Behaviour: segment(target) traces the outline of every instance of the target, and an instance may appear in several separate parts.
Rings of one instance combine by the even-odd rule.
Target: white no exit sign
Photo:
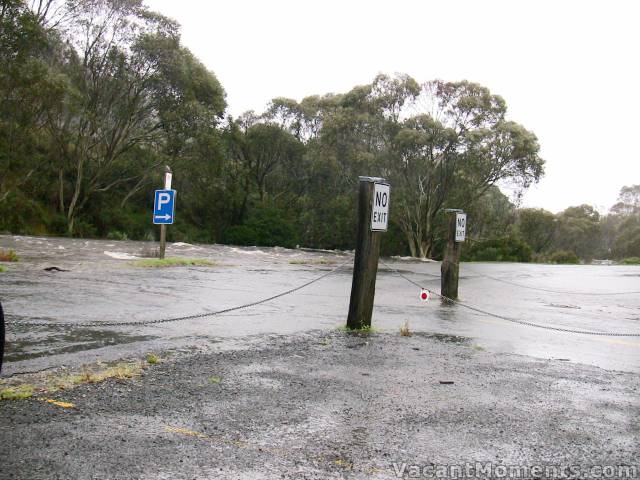
[[[374,183],[373,206],[371,224],[371,231],[386,231],[388,224],[390,186],[388,184]]]
[[[456,223],[455,242],[464,242],[466,234],[466,223],[467,217],[466,213],[456,213]]]

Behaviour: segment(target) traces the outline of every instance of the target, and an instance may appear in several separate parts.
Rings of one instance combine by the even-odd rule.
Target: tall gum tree
[[[524,188],[539,180],[544,171],[544,161],[538,156],[539,148],[536,136],[517,123],[505,120],[506,104],[502,98],[491,94],[487,88],[467,81],[457,82],[430,81],[421,85],[420,92],[405,110],[407,117],[399,123],[399,130],[392,140],[386,165],[386,172],[394,187],[394,201],[397,218],[413,256],[428,257],[432,252],[436,224],[441,220],[442,209],[455,197],[460,204],[450,206],[462,207],[478,199],[498,182],[510,182]]]
[[[50,118],[48,127],[56,148],[61,174],[60,196],[60,210],[65,213],[68,233],[74,234],[77,216],[94,195],[125,187],[130,189],[123,202],[142,187],[159,165],[177,158],[188,143],[190,126],[214,128],[225,107],[224,93],[217,81],[188,51],[180,46],[178,26],[175,22],[148,10],[140,0],[81,0],[67,3],[76,12],[65,27],[70,44],[63,69],[69,80],[69,89],[62,109]],[[132,152],[141,147],[154,154],[133,156]]]

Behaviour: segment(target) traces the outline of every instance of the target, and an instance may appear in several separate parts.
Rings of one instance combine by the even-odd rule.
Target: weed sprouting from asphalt
[[[35,388],[31,385],[26,384],[15,387],[11,387],[1,390],[0,391],[0,400],[21,400],[29,398],[33,395]]]
[[[412,332],[410,330],[408,321],[405,321],[403,325],[400,328],[400,335],[404,337],[408,337],[412,336]]]
[[[337,330],[343,332],[352,333],[371,334],[380,332],[379,330],[372,326],[364,326],[360,328],[351,328],[347,326],[341,326],[337,328]]]
[[[154,365],[159,363],[160,362],[160,358],[156,355],[152,353],[148,353],[146,359],[147,363],[151,364],[149,365]]]
[[[0,261],[3,262],[17,262],[19,261],[19,257],[15,251],[11,249],[8,250],[0,249]]]
[[[211,384],[217,384],[221,383],[222,380],[221,377],[217,376],[212,376],[208,378],[208,382]]]
[[[17,400],[29,398],[36,392],[50,393],[72,389],[80,385],[98,383],[111,379],[120,380],[125,380],[139,377],[144,369],[150,366],[149,362],[138,361],[136,362],[123,362],[107,367],[96,365],[89,367],[85,367],[79,372],[72,372],[60,371],[44,374],[38,374],[24,378],[6,379],[0,380],[0,400]],[[26,383],[28,378],[30,383]]]

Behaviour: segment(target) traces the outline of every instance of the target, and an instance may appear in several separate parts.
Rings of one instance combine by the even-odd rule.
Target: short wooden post
[[[447,235],[447,242],[441,267],[441,295],[447,299],[458,300],[459,267],[461,248],[465,233],[466,225],[466,216],[461,210],[455,209],[447,209],[448,218]],[[460,218],[459,214],[464,215],[464,222],[461,229],[458,225]]]
[[[165,256],[166,248],[167,224],[160,224],[160,237],[159,258],[164,260]],[[171,190],[172,180],[172,171],[169,166],[165,166],[164,190]]]
[[[360,177],[359,188],[357,240],[355,254],[351,295],[347,323],[347,329],[359,329],[370,327],[374,300],[381,236],[386,229],[388,218],[388,205],[389,201],[388,184],[384,179],[372,177]],[[377,225],[373,226],[374,202],[374,196],[377,184],[387,185],[387,192],[382,206],[382,197],[379,193],[376,208],[387,212],[383,219],[384,227]],[[374,228],[380,228],[377,232]]]

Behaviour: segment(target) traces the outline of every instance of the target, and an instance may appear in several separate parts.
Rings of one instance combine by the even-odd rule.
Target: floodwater
[[[286,334],[317,329],[328,330],[345,325],[351,284],[352,253],[211,245],[168,244],[167,256],[202,258],[217,262],[214,267],[141,268],[131,264],[154,246],[143,242],[11,236],[0,236],[0,248],[14,248],[22,260],[16,264],[4,264],[8,270],[0,275],[0,297],[8,320],[50,322],[52,326],[8,326],[4,375],[96,361],[108,361],[153,351],[207,348],[214,342],[221,348],[233,344],[233,338],[264,334]],[[460,300],[478,308],[510,318],[549,326],[592,331],[640,334],[640,266],[563,266],[498,263],[473,263],[460,265]],[[462,343],[476,349],[593,365],[612,370],[640,372],[640,337],[615,337],[572,334],[525,326],[475,312],[458,305],[447,305],[435,298],[421,302],[418,288],[380,263],[372,325],[380,331],[395,333],[407,321],[411,331],[447,342]],[[346,265],[333,274],[301,290],[260,305],[222,315],[184,321],[141,326],[60,328],[55,323],[146,321],[215,311],[248,303],[286,291],[322,275],[346,261]],[[383,260],[412,280],[439,293],[440,264],[401,259]],[[45,271],[52,266],[66,271]]]

